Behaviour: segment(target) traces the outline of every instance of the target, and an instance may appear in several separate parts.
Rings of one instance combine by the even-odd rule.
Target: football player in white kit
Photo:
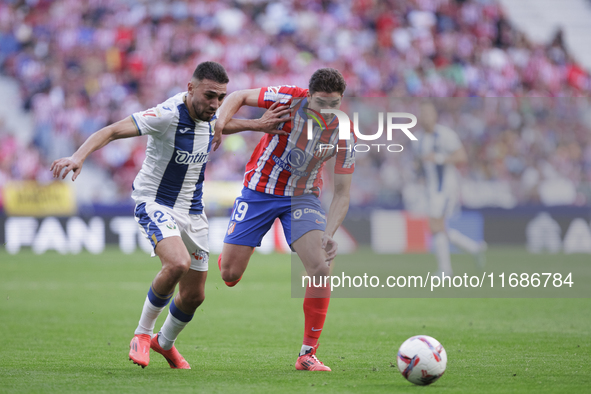
[[[415,143],[415,148],[424,170],[425,175],[428,205],[429,224],[433,236],[434,250],[437,258],[439,274],[451,275],[452,271],[449,241],[475,257],[478,265],[482,268],[484,264],[484,253],[487,243],[475,241],[454,229],[446,228],[446,219],[459,209],[459,186],[456,165],[467,161],[467,154],[457,134],[451,129],[437,123],[437,111],[433,104],[429,102],[421,103],[420,114],[418,118],[424,132]]]
[[[198,65],[188,85],[188,91],[180,93],[151,109],[135,113],[129,117],[106,127],[91,135],[71,157],[55,160],[50,168],[54,176],[64,178],[71,170],[73,182],[77,177],[87,156],[116,139],[148,135],[146,156],[141,169],[133,183],[132,197],[136,202],[135,217],[141,230],[151,243],[162,264],[162,268],[153,281],[146,297],[140,319],[130,346],[129,359],[143,367],[148,366],[150,349],[162,354],[173,369],[190,369],[190,365],[175,348],[174,343],[180,332],[192,318],[196,309],[204,301],[204,287],[207,275],[209,254],[208,237],[208,222],[202,206],[202,188],[206,164],[212,147],[216,149],[220,141],[214,137],[215,114],[225,96],[228,77],[223,67],[216,62],[205,62]],[[243,129],[281,133],[275,129],[288,110],[279,110],[274,106],[259,120],[231,120],[239,123]],[[156,319],[172,298],[177,282],[180,290],[170,304],[169,313],[161,329],[157,334],[153,333]]]

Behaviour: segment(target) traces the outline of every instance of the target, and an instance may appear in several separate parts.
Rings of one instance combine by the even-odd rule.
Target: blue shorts
[[[262,238],[270,229],[276,218],[280,218],[286,239],[290,245],[309,231],[316,230],[324,231],[326,226],[326,215],[320,204],[319,199],[313,195],[306,195],[291,197],[279,196],[258,192],[244,187],[241,195],[236,199],[225,238],[224,243],[256,247],[261,245]]]

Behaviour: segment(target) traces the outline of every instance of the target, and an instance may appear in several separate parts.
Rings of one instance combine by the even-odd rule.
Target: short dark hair
[[[342,95],[346,88],[346,83],[344,78],[340,72],[333,68],[321,68],[314,72],[309,81],[309,88],[310,94],[317,92],[323,92],[327,93],[338,92]]]
[[[229,80],[228,76],[223,66],[216,62],[211,61],[207,61],[199,64],[195,70],[193,74],[193,78],[201,81],[205,79],[211,80],[218,83],[227,84]]]

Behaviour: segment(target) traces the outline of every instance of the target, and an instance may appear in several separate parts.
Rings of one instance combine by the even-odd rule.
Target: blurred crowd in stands
[[[348,82],[346,97],[549,97],[541,102],[548,107],[526,108],[512,99],[504,117],[482,119],[480,115],[442,116],[459,132],[471,160],[462,173],[467,182],[506,182],[516,203],[543,203],[543,180],[560,179],[572,184],[576,192],[571,204],[591,204],[591,140],[588,97],[591,90],[589,73],[580,67],[565,48],[560,30],[550,44],[533,44],[507,20],[495,0],[307,0],[285,1],[247,0],[226,1],[52,0],[8,0],[0,2],[0,73],[18,80],[24,108],[35,116],[35,129],[28,144],[22,145],[0,120],[0,186],[10,179],[49,180],[49,164],[56,158],[69,155],[93,132],[136,111],[148,108],[185,89],[196,64],[209,59],[223,63],[230,77],[228,91],[289,83],[307,88],[308,77],[319,67],[339,68]],[[145,139],[139,138],[113,143],[93,155],[86,164],[97,175],[96,193],[87,192],[88,200],[104,203],[128,201],[132,181],[143,160]],[[222,150],[213,154],[205,179],[241,180],[245,163],[260,137],[255,132],[226,137]],[[406,185],[414,179],[400,159],[374,159],[357,154],[361,164],[367,162],[380,171],[376,181],[388,186],[401,199]],[[355,185],[353,204],[367,204],[362,185]],[[104,193],[105,187],[99,180],[108,180],[113,193]],[[259,116],[261,111],[243,111],[240,116]]]
[[[578,97],[562,98],[518,98],[467,97],[463,98],[425,98],[389,99],[386,107],[399,112],[420,113],[420,104],[428,100],[438,109],[438,122],[456,131],[467,152],[467,163],[459,165],[457,173],[460,179],[459,192],[463,205],[470,208],[493,207],[511,208],[521,204],[564,205],[591,205],[591,99]],[[392,134],[393,140],[387,142],[385,134],[377,141],[357,141],[370,147],[369,153],[357,153],[352,198],[356,205],[399,206],[402,202],[406,208],[425,202],[424,175],[416,153],[421,142],[422,129],[420,123],[412,129],[420,141],[412,142],[401,132]],[[378,110],[368,110],[374,117],[367,125],[360,121],[360,130],[369,135],[377,131],[376,111],[383,111],[383,105],[369,103]],[[378,153],[376,143],[387,144],[397,143],[404,146],[402,153],[390,153],[383,146]],[[366,151],[369,147],[363,146],[361,150]]]

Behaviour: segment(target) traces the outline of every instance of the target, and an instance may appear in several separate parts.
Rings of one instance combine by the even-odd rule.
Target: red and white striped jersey
[[[308,117],[305,111],[308,90],[288,85],[262,88],[258,100],[258,107],[268,108],[276,102],[292,107],[293,119],[278,126],[289,135],[277,135],[265,134],[256,147],[246,167],[244,186],[255,191],[282,196],[294,196],[308,194],[320,195],[323,183],[321,174],[326,161],[336,155],[334,172],[338,174],[350,174],[354,172],[355,156],[355,135],[351,132],[350,140],[339,140],[338,121],[336,116],[331,123],[322,128],[314,121],[313,136],[309,141],[307,129]]]

